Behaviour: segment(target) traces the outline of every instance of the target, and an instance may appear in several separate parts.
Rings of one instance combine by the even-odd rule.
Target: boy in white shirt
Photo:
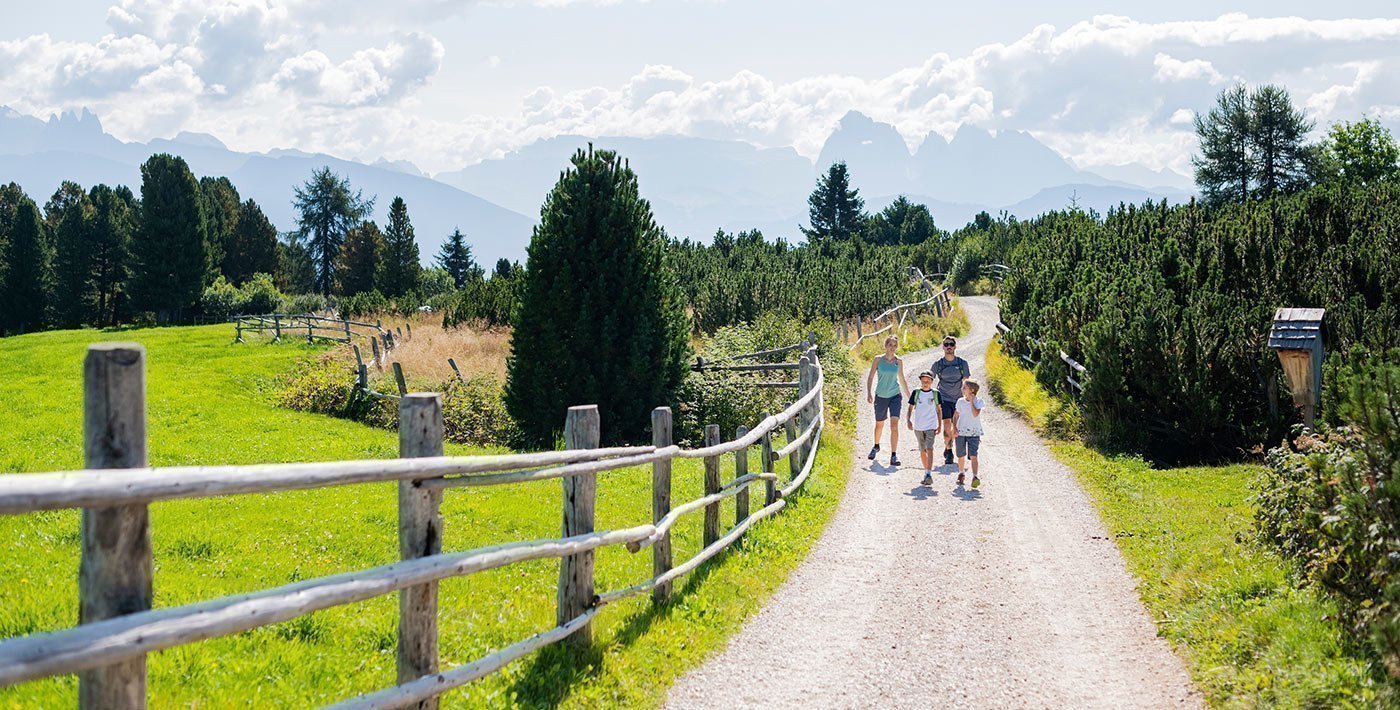
[[[980,415],[985,403],[977,394],[981,387],[974,380],[965,380],[962,387],[962,397],[956,402],[953,420],[953,435],[956,439],[956,453],[959,472],[957,480],[958,487],[964,484],[964,458],[970,459],[972,474],[971,487],[976,488],[980,485],[978,459],[981,438],[983,431]]]
[[[926,370],[919,374],[920,389],[912,391],[908,402],[909,406],[908,427],[914,431],[925,473],[921,484],[927,486],[932,484],[931,469],[941,424],[939,415],[940,409],[938,392],[933,389],[934,376],[932,372]]]

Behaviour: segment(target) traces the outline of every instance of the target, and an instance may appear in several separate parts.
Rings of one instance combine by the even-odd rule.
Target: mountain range
[[[828,138],[815,163],[790,148],[760,148],[744,142],[673,136],[645,138],[564,135],[538,141],[503,156],[430,177],[408,161],[357,162],[290,149],[255,153],[233,151],[212,135],[187,133],[147,142],[123,142],[105,132],[96,116],[86,110],[66,113],[43,120],[0,107],[0,182],[16,181],[41,204],[66,179],[84,184],[126,184],[139,191],[139,165],[153,153],[166,152],[183,156],[197,175],[227,175],[244,197],[256,200],[281,231],[294,230],[293,189],[325,165],[376,199],[375,216],[382,224],[394,195],[406,200],[425,263],[455,227],[465,232],[479,261],[488,265],[500,257],[522,261],[540,205],[575,151],[590,145],[619,151],[638,174],[642,195],[651,201],[657,221],[673,235],[707,241],[716,230],[760,229],[768,236],[797,241],[807,215],[806,200],[817,179],[834,161],[844,160],[872,213],[902,194],[928,205],[939,226],[951,229],[969,222],[980,210],[1028,218],[1073,203],[1102,212],[1123,202],[1138,203],[1152,198],[1183,202],[1193,194],[1188,177],[1133,164],[1083,170],[1027,133],[1012,131],[994,133],[963,125],[950,140],[930,132],[913,151],[895,128],[854,111],[846,115]]]

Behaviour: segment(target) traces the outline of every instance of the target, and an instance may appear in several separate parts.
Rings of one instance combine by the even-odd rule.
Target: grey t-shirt
[[[951,361],[944,357],[937,358],[931,368],[937,382],[937,388],[942,400],[951,402],[961,397],[962,382],[970,376],[970,369],[967,361],[956,355]]]

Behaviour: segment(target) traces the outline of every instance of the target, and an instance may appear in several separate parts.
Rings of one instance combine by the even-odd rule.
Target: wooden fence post
[[[715,502],[705,506],[703,528],[703,545],[707,547],[719,539],[720,502]],[[720,492],[721,487],[719,470],[720,464],[719,455],[704,457],[704,494],[709,495]],[[711,424],[706,426],[704,432],[704,445],[708,447],[717,445],[721,443],[721,432],[718,425]]]
[[[741,524],[749,515],[749,494],[747,485],[741,485],[740,489],[735,495],[735,525]],[[746,447],[735,452],[735,478],[737,479],[747,475],[749,449]],[[741,438],[749,432],[748,426],[739,425],[736,431],[736,439]]]
[[[348,343],[352,342],[352,334],[350,324],[348,318],[344,320],[344,326],[346,342]]]
[[[91,623],[151,608],[153,567],[147,504],[83,509],[81,517],[80,601],[79,624]],[[84,460],[87,469],[139,468],[147,466],[147,441],[145,395],[145,349],[135,343],[102,343],[90,345],[84,363]],[[79,673],[79,707],[84,708],[146,708],[146,657],[137,658]]]
[[[801,455],[800,447],[788,455],[788,460],[791,478],[795,479],[800,474],[801,468]],[[794,417],[787,420],[784,424],[784,429],[787,439],[787,443],[790,443],[796,439],[798,435],[798,431],[797,424]]]
[[[399,596],[399,630],[397,654],[397,682],[401,684],[438,672],[438,644],[437,621],[438,582],[429,582],[402,589]],[[400,481],[398,485],[398,529],[401,560],[409,560],[432,556],[441,553],[442,523],[440,508],[443,494],[441,489],[425,489],[416,481]],[[444,433],[440,395],[433,393],[415,393],[403,397],[399,403],[399,445],[401,458],[434,457],[444,455]],[[439,701],[435,698],[419,702],[415,707],[422,709],[436,708]]]
[[[282,335],[281,331],[280,314],[273,314],[274,326],[274,341],[280,343]]]
[[[815,383],[814,371],[810,357],[804,348],[804,354],[799,360],[799,381],[798,394],[799,398],[806,396],[812,389]],[[797,417],[799,423],[798,434],[805,432],[815,419],[813,406],[809,405],[801,409]],[[800,446],[795,454],[799,457],[801,465],[805,466],[812,447],[812,441],[810,438],[807,443]]]
[[[312,345],[313,341],[313,321],[311,317],[307,317],[306,321],[307,331],[307,343]]]
[[[453,371],[454,371],[455,375],[459,382],[464,382],[464,379],[460,370],[454,358],[448,358],[448,363]]]
[[[392,370],[400,397],[403,397],[407,395],[406,383],[403,371],[399,362],[396,361],[392,363]]]
[[[377,369],[382,372],[383,368],[383,363],[380,354],[379,341],[377,336],[372,336],[370,339],[372,355],[374,363]]]
[[[235,342],[241,343],[244,342],[241,334],[243,321],[239,317],[236,321],[236,337]]]
[[[653,493],[653,523],[659,523],[671,510],[672,478],[672,459],[653,461],[652,471]],[[653,410],[651,418],[653,446],[659,449],[673,445],[673,430],[672,413],[669,407],[658,407]],[[672,569],[672,540],[668,532],[653,545],[653,576],[658,577]],[[664,603],[670,600],[673,583],[667,582],[652,589],[652,598],[655,603]]]
[[[557,624],[561,626],[586,612],[592,606],[594,597],[594,553],[590,550],[561,558],[557,602]],[[563,500],[563,538],[594,533],[596,486],[596,473],[586,473],[562,478]],[[569,407],[564,430],[566,448],[570,450],[598,448],[600,440],[600,421],[596,405]],[[564,641],[576,651],[590,648],[592,640],[591,624],[586,624]]]
[[[406,330],[406,340],[411,340],[413,336],[412,335],[411,322],[406,322],[404,326]]]
[[[352,349],[354,353],[357,363],[357,371],[365,366],[364,364],[361,351],[358,345],[352,345]]]
[[[772,435],[771,431],[760,437],[761,471],[767,473],[773,473],[775,469],[775,463],[771,439]],[[775,480],[769,479],[765,481],[765,506],[773,504],[777,501],[777,486]],[[767,419],[769,415],[763,412],[760,416],[760,421]]]

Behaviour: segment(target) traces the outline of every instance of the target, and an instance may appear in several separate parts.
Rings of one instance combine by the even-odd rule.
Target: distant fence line
[[[909,315],[919,308],[926,307],[933,311],[937,317],[942,317],[952,310],[951,290],[945,287],[933,293],[933,283],[917,267],[909,266],[910,278],[931,293],[929,297],[920,301],[896,305],[870,319],[872,332],[864,332],[863,318],[858,317],[854,319],[854,328],[857,338],[847,349],[854,350],[862,341],[903,327]],[[840,326],[843,343],[848,337],[847,323],[843,321]],[[887,325],[881,328],[875,329],[882,320],[887,320]]]
[[[595,405],[570,407],[563,426],[567,450],[491,456],[446,457],[440,394],[410,393],[399,398],[399,459],[240,466],[147,467],[145,349],[132,343],[91,344],[84,365],[85,470],[0,477],[0,516],[82,507],[82,549],[79,578],[80,626],[0,641],[0,686],[66,673],[79,673],[80,708],[138,708],[146,705],[146,654],[285,621],[313,612],[394,592],[400,593],[396,686],[348,700],[337,707],[435,707],[439,694],[487,675],[544,646],[565,640],[576,651],[591,645],[590,622],[604,605],[647,592],[656,604],[670,599],[673,582],[738,540],[755,522],[779,512],[813,471],[824,422],[824,374],[816,346],[806,341],[780,352],[796,352],[797,399],[724,442],[718,425],[704,427],[705,447],[688,451],[672,443],[672,410],[661,406],[652,411],[652,445],[600,448],[599,413]],[[389,481],[398,482],[400,562],[182,606],[152,609],[153,554],[150,539],[150,502],[303,489]],[[453,669],[438,668],[437,582],[521,562],[560,558],[555,626]],[[457,552],[442,552],[441,501],[448,488],[509,484],[550,479],[562,480],[562,537],[512,542]],[[618,530],[594,530],[597,473],[648,464],[652,466],[652,522]],[[593,550],[615,545],[653,550],[652,577],[627,587],[599,592],[595,587]],[[672,506],[672,461],[678,458],[704,459],[704,497]],[[673,564],[670,531],[682,516],[704,511],[703,550],[682,564]],[[720,502],[735,498],[735,524],[721,533]],[[734,480],[721,482],[720,457],[734,454]],[[762,506],[750,514],[749,487],[764,482]],[[760,447],[760,471],[748,472],[749,449]],[[783,486],[774,464],[787,457],[791,474]],[[786,429],[787,443],[774,451],[772,435],[780,426]]]

